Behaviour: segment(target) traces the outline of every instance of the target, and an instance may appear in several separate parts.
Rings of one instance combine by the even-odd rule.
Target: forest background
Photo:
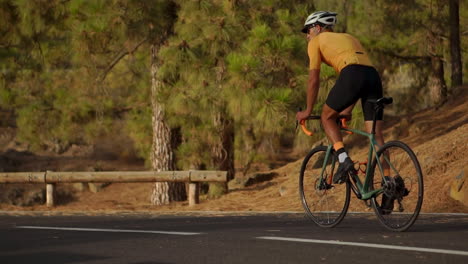
[[[317,0],[313,1],[285,0],[252,1],[242,0],[92,0],[0,0],[0,124],[17,128],[17,139],[31,151],[49,150],[60,154],[77,145],[93,145],[102,140],[124,134],[131,139],[131,144],[121,148],[120,156],[135,156],[145,160],[149,169],[162,170],[212,169],[229,171],[231,180],[238,173],[245,175],[251,170],[252,164],[270,159],[275,156],[284,144],[292,144],[296,152],[304,151],[325,135],[318,133],[312,138],[296,133],[294,126],[297,107],[305,105],[305,92],[308,70],[307,41],[300,31],[307,15],[316,10],[329,10],[339,13],[335,32],[347,32],[360,39],[382,77],[385,95],[394,97],[396,103],[387,114],[398,115],[444,104],[455,87],[461,85],[468,69],[467,51],[468,9],[465,0]],[[152,197],[153,205],[185,198],[183,187],[174,184],[155,184]],[[315,112],[319,112],[322,104],[337,75],[332,68],[324,65],[321,70],[321,90]],[[356,106],[352,126],[362,127],[361,109]]]

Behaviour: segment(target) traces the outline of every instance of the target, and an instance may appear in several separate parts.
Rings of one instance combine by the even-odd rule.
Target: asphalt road
[[[338,227],[331,229],[323,229],[316,226],[301,214],[221,215],[208,214],[202,215],[133,215],[89,216],[82,215],[66,216],[13,216],[0,214],[0,264],[19,263],[130,263],[134,264],[161,263],[339,263],[468,263],[468,215],[422,215],[408,232],[396,233],[388,231],[379,224],[375,216],[366,214],[348,215]]]

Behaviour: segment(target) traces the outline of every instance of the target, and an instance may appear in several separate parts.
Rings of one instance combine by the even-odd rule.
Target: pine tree
[[[450,33],[450,42],[449,49],[450,47],[451,65],[451,78],[452,86],[457,86],[462,85],[463,81],[462,61],[461,57],[460,34],[459,10],[460,2],[459,0],[449,0],[449,9],[450,17],[449,15]]]
[[[300,103],[304,102],[305,84],[307,69],[306,41],[300,29],[310,7],[297,1],[270,1],[259,3],[251,3],[247,11],[248,22],[246,31],[247,35],[240,44],[240,48],[230,53],[227,58],[229,75],[227,93],[229,110],[235,121],[236,131],[236,146],[238,150],[236,157],[243,169],[243,173],[247,174],[253,163],[268,156],[262,153],[274,153],[280,136],[287,131],[294,119],[292,115]]]
[[[182,136],[182,142],[178,152],[181,166],[188,169],[203,168],[228,171],[228,179],[232,178],[234,174],[234,163],[233,150],[234,146],[233,123],[226,111],[226,99],[223,94],[226,75],[225,56],[233,48],[238,38],[236,20],[236,4],[230,1],[181,1],[177,24],[175,26],[176,35],[171,38],[167,46],[163,48],[160,54],[161,59],[165,61],[162,75],[165,80],[168,98],[165,100],[170,108],[172,125],[181,128]]]

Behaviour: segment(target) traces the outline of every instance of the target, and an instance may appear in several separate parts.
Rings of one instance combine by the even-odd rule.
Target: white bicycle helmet
[[[337,13],[325,11],[317,11],[308,16],[304,24],[304,26],[302,30],[303,33],[307,33],[309,28],[318,24],[325,27],[331,27],[336,24],[337,20],[336,15],[337,17]]]

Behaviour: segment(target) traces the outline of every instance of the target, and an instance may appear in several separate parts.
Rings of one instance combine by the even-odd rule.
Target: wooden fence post
[[[189,206],[194,206],[194,205],[199,203],[199,183],[195,182],[190,182],[189,185],[189,193],[188,198],[189,202]]]
[[[55,184],[46,184],[46,203],[47,207],[53,207],[55,203],[54,202],[54,194]]]

